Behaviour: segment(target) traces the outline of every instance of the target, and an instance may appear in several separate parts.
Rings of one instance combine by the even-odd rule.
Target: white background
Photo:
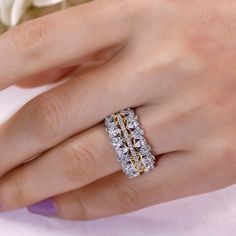
[[[232,236],[236,236],[236,185],[232,187],[212,193],[179,200],[163,204],[123,216],[109,218],[88,222],[72,222],[46,218],[32,215],[25,210],[21,210],[13,212],[0,214],[0,236],[36,236],[40,235],[47,236],[66,236],[70,235],[75,236],[85,235],[94,236],[141,236],[153,236],[173,236]],[[12,87],[0,93],[0,122],[2,122],[25,102],[40,92],[45,88],[41,88],[30,90],[23,90],[18,88]]]

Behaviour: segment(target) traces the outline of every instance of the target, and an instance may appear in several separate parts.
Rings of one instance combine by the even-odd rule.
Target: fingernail
[[[55,216],[56,214],[56,208],[54,203],[51,199],[48,199],[44,200],[33,205],[27,207],[27,208],[31,213],[45,216]]]

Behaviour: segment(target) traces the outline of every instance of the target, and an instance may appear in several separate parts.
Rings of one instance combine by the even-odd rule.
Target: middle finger
[[[114,71],[112,62],[105,67],[101,66],[85,74],[79,78],[72,80],[37,97],[28,103],[0,128],[0,140],[1,158],[0,175],[4,174],[13,168],[49,149],[70,137],[80,132],[101,122],[109,114],[129,106],[128,101],[132,104],[133,97],[126,99],[120,99],[124,96],[118,94],[124,91],[119,88],[120,84],[117,83],[115,93],[112,91],[114,82],[118,80],[119,75],[118,70]],[[101,107],[98,111],[97,107]],[[93,114],[96,110],[96,115]]]

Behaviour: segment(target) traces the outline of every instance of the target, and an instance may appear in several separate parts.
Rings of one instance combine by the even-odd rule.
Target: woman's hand
[[[0,204],[3,211],[19,208],[50,198],[29,208],[32,212],[69,219],[91,219],[128,212],[162,202],[218,189],[235,183],[236,177],[236,118],[236,53],[236,36],[235,1],[201,0],[195,1],[133,0],[99,0],[56,13],[24,24],[9,31],[0,38],[0,85],[2,89],[25,79],[29,80],[49,71],[64,71],[103,56],[107,61],[80,74],[71,80],[37,97],[28,103],[0,128],[0,143],[1,157]],[[130,180],[122,173],[102,122],[106,116],[127,107],[135,107],[147,139],[152,147],[153,153],[160,157],[158,165],[152,172]]]

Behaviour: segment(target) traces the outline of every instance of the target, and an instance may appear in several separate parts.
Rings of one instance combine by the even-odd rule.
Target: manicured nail
[[[29,211],[30,212],[34,214],[36,214],[46,216],[55,216],[56,214],[56,209],[55,205],[51,199],[47,199],[45,200],[44,200],[40,202],[33,205],[27,207]]]

